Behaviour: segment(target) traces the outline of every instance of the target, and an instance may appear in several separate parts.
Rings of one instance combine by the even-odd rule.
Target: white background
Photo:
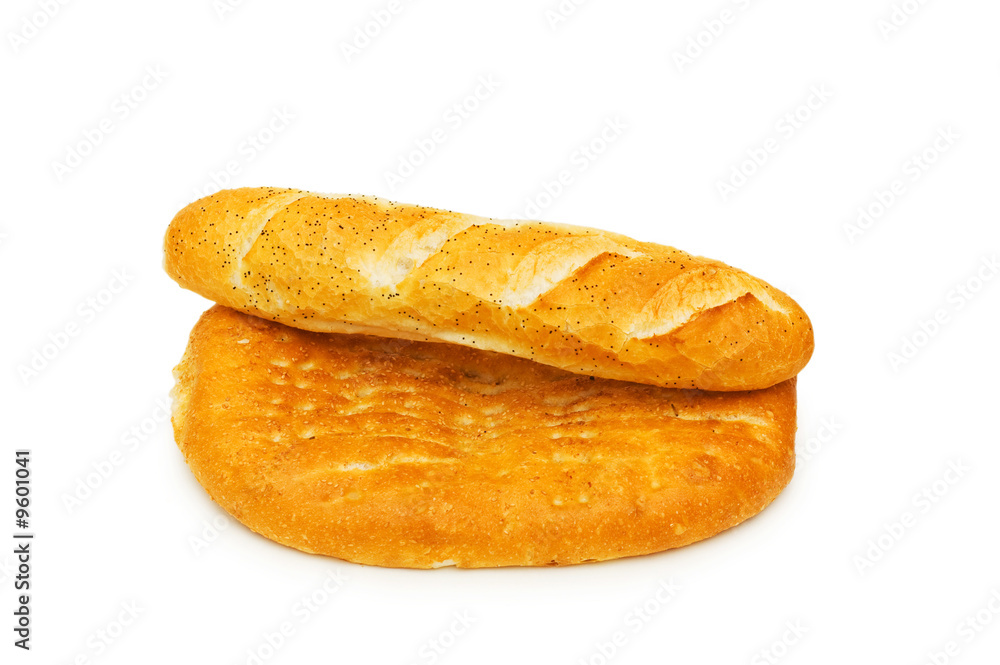
[[[997,191],[1000,102],[999,4],[985,0],[907,3],[893,30],[891,1],[585,2],[564,20],[552,20],[552,2],[407,1],[359,54],[343,50],[388,2],[245,2],[223,12],[210,0],[151,3],[101,0],[57,4],[51,19],[32,0],[9,0],[2,12],[3,213],[0,217],[0,279],[5,286],[3,329],[4,462],[0,465],[0,539],[13,543],[14,448],[33,449],[33,650],[13,648],[12,545],[1,545],[4,663],[245,663],[252,648],[274,663],[431,663],[429,647],[465,611],[475,623],[435,660],[444,663],[789,663],[898,662],[996,663],[1000,642],[1000,560],[997,407],[999,278],[986,262],[1000,250]],[[559,569],[406,571],[357,566],[280,547],[229,521],[191,477],[156,404],[167,395],[190,329],[209,302],[176,286],[161,270],[161,237],[174,213],[221,177],[228,161],[237,164],[230,186],[268,185],[374,195],[490,216],[523,215],[614,230],[726,261],[766,279],[798,300],[815,323],[817,353],[800,378],[799,464],[793,482],[769,509],[738,528],[683,550],[616,562]],[[401,184],[387,179],[438,127],[445,138]],[[303,624],[297,602],[321,587],[330,571],[346,580]],[[876,211],[897,178],[897,195],[865,229],[848,234],[861,206]],[[76,333],[31,375],[24,368],[72,323]],[[86,301],[102,296],[117,272],[124,271],[129,284],[98,312]],[[593,160],[580,157],[609,121],[619,126]],[[272,654],[264,638],[290,620],[295,632]],[[719,188],[741,165],[750,175],[725,198]],[[141,614],[119,632],[121,603],[135,603]],[[659,583],[672,580],[679,590],[666,604],[655,600]],[[555,197],[540,196],[564,169],[570,182]],[[450,107],[465,100],[477,108],[459,123]],[[920,327],[940,309],[947,321],[926,335]],[[268,136],[275,109],[295,117]],[[497,85],[473,100],[481,76]],[[87,480],[97,488],[69,506]],[[108,478],[91,475],[115,456]],[[920,345],[902,359],[904,338]],[[646,622],[631,612],[648,603]],[[141,442],[127,432],[146,427]]]

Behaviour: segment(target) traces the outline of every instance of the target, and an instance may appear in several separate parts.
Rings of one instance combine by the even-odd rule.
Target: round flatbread
[[[176,440],[194,474],[215,501],[255,532],[294,548],[366,564],[412,568],[564,565],[644,554],[690,544],[738,524],[766,507],[790,480],[794,468],[795,379],[759,391],[719,393],[674,389],[584,376],[510,356],[454,345],[358,335],[307,332],[216,305],[200,318],[176,374],[174,425]]]

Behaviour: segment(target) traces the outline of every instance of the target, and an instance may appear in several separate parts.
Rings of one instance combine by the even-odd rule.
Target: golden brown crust
[[[373,197],[327,197],[297,190],[246,188],[223,191],[189,205],[174,218],[165,237],[166,271],[182,285],[228,307],[311,331],[360,333],[459,344],[511,354],[578,373],[663,386],[712,390],[748,390],[765,388],[795,376],[809,360],[814,344],[809,318],[791,298],[757,278],[719,262],[605,231],[557,224],[490,219],[391,202]]]
[[[302,550],[372,565],[423,568],[451,565],[474,567],[570,564],[651,553],[691,543],[738,524],[767,506],[788,482],[794,467],[795,379],[763,391],[721,393],[670,389],[578,375],[510,356],[456,346],[359,335],[310,333],[215,306],[195,325],[186,354],[176,371],[174,427],[178,444],[197,479],[223,508],[254,530],[274,540]]]

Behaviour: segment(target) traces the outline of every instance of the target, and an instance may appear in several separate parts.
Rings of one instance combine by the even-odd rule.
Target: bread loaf
[[[215,305],[197,323],[176,374],[174,425],[176,440],[194,474],[215,501],[255,532],[301,550],[372,565],[420,568],[445,566],[476,567],[572,564],[650,553],[691,543],[738,524],[767,506],[788,482],[794,467],[795,379],[760,391],[726,393],[671,389],[579,375],[510,356],[459,346],[359,335],[310,333]]]
[[[331,197],[290,189],[248,188],[223,191],[190,204],[174,217],[165,237],[166,271],[183,286],[226,306],[310,331],[371,334],[413,340],[453,343],[518,356],[576,373],[670,387],[724,391],[762,389],[791,378],[806,364],[813,350],[812,324],[792,298],[760,280],[723,263],[601,230],[548,223],[490,219],[366,197]]]

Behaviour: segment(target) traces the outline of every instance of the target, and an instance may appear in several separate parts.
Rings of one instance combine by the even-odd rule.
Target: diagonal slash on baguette
[[[311,331],[361,333],[424,341],[447,342],[514,355],[577,373],[669,387],[727,391],[762,389],[795,376],[809,360],[813,349],[812,326],[804,311],[791,298],[763,281],[720,262],[597,229],[531,221],[491,219],[361,196],[327,196],[287,188],[228,189],[190,204],[174,218],[165,237],[166,271],[184,287],[240,311]]]

